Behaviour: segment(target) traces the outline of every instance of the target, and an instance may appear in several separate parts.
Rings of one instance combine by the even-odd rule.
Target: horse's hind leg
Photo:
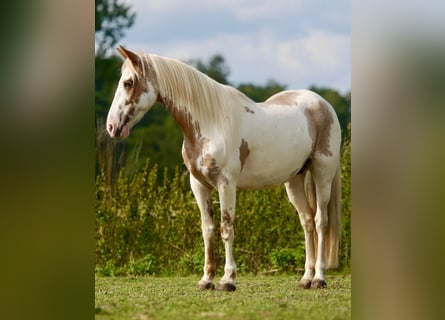
[[[314,239],[314,215],[313,211],[310,207],[308,200],[305,194],[304,185],[304,181],[306,173],[297,175],[287,182],[285,184],[288,197],[290,201],[298,212],[299,218],[304,231],[305,239],[306,260],[305,261],[305,271],[303,276],[299,283],[299,287],[307,289],[311,287],[313,277],[314,277],[315,258]]]
[[[191,187],[201,213],[202,233],[204,242],[205,254],[204,275],[197,285],[199,289],[204,290],[208,289],[212,290],[216,287],[213,282],[216,270],[216,265],[214,257],[213,244],[215,226],[213,219],[213,207],[211,197],[211,189],[204,186],[191,175],[190,176],[190,181]]]
[[[317,234],[317,257],[315,265],[315,274],[312,283],[312,288],[323,288],[327,286],[324,274],[326,268],[325,255],[325,251],[327,231],[329,223],[328,218],[328,206],[331,195],[331,188],[337,167],[337,163],[334,158],[319,156],[314,159],[312,168],[313,180],[315,185],[316,199],[316,203],[317,207],[315,217],[315,226]]]

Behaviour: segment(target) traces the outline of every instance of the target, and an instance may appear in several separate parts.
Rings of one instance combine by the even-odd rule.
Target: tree
[[[98,56],[104,56],[108,50],[114,46],[122,38],[124,34],[123,30],[132,26],[135,19],[135,13],[130,13],[130,6],[119,2],[119,0],[95,0],[95,33],[97,49],[96,54]]]
[[[263,102],[271,96],[277,93],[286,89],[286,86],[279,83],[273,80],[270,80],[263,86],[256,85],[251,83],[241,84],[238,86],[238,90],[239,90],[248,96],[248,97],[257,102]]]
[[[203,73],[207,75],[211,78],[222,84],[229,84],[228,77],[230,73],[230,69],[226,63],[224,58],[221,54],[216,54],[210,58],[206,64],[199,59],[195,60],[191,60],[189,63]]]
[[[96,136],[96,172],[102,171],[105,172],[108,186],[111,182],[111,178],[123,157],[119,156],[125,153],[125,146],[112,140],[107,136],[104,125],[106,114],[112,99],[112,93],[119,77],[119,68],[122,60],[115,56],[106,57],[107,51],[115,45],[124,35],[123,30],[133,25],[136,14],[130,12],[130,6],[120,3],[119,0],[95,0],[95,23],[96,55],[95,64],[96,68],[95,77],[96,75],[95,86]]]

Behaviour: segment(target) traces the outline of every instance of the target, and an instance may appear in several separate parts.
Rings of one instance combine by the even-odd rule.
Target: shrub
[[[129,263],[128,270],[127,274],[136,275],[140,275],[155,274],[157,270],[157,264],[156,259],[153,255],[149,254],[146,255],[136,260],[131,260]]]
[[[351,260],[351,190],[351,125],[349,125],[347,135],[343,144],[341,165],[342,171],[342,230],[340,246],[340,258],[341,268],[347,269],[350,268]]]
[[[272,262],[274,268],[276,268],[280,271],[285,272],[295,272],[299,268],[301,269],[304,264],[305,252],[304,243],[296,248],[287,248],[273,249],[271,253],[270,258]]]

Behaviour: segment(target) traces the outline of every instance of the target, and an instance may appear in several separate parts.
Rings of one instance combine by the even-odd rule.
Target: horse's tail
[[[329,202],[327,207],[328,213],[328,227],[326,231],[324,256],[327,269],[334,269],[339,267],[339,246],[341,235],[341,170],[340,163],[339,161],[334,178],[331,185],[331,193]],[[308,202],[315,215],[317,206],[316,205],[316,201],[315,186],[310,171],[307,170],[305,180],[305,189]],[[314,240],[315,252],[317,252],[318,242],[317,232],[313,232]]]
[[[333,269],[338,268],[339,262],[339,247],[341,235],[341,167],[339,162],[337,169],[334,179],[331,186],[331,193],[330,200],[328,204],[328,229],[326,233],[325,252],[326,269]]]

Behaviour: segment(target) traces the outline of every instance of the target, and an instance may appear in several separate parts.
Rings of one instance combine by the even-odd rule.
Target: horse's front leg
[[[221,211],[221,222],[220,233],[225,246],[225,260],[224,275],[219,284],[218,290],[227,291],[235,291],[236,289],[235,283],[236,277],[236,266],[233,254],[233,250],[232,246],[234,238],[234,224],[236,200],[236,187],[235,183],[230,181],[223,177],[218,181],[218,189]]]
[[[211,189],[210,189],[203,185],[190,174],[190,181],[191,187],[201,213],[202,235],[203,235],[205,254],[205,262],[203,270],[204,274],[201,280],[199,281],[197,286],[200,290],[215,289],[214,280],[216,269],[216,265],[214,257],[213,244],[215,226],[213,218],[213,207],[211,197]]]

